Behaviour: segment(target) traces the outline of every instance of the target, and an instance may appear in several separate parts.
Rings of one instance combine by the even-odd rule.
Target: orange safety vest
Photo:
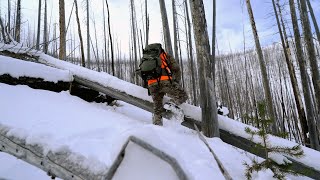
[[[161,67],[162,69],[166,69],[169,74],[171,74],[171,70],[170,70],[166,61],[167,57],[167,54],[164,52],[160,54],[160,58],[162,61]],[[158,79],[152,79],[148,80],[148,85],[150,85],[156,83],[160,81],[167,80],[171,80],[171,77],[167,75],[163,75]]]

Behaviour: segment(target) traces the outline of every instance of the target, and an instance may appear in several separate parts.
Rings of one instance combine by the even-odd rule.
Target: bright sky
[[[243,0],[217,0],[217,37],[219,50],[225,52],[239,50],[243,50],[243,28],[244,26],[246,37],[246,48],[254,48],[254,42],[252,36],[251,27],[248,19],[247,10]],[[127,54],[129,48],[130,30],[130,0],[108,0],[111,17],[113,38],[118,41],[121,48],[121,52]],[[251,0],[259,34],[262,45],[268,45],[274,42],[279,42],[278,30],[275,26],[276,22],[273,16],[273,12],[271,0]],[[150,20],[150,38],[149,43],[156,42],[162,42],[162,29],[160,9],[158,0],[148,0],[148,4]],[[98,44],[102,50],[103,45],[103,25],[102,4],[105,4],[105,0],[89,0],[91,13],[90,11],[91,20],[95,19],[97,28]],[[25,31],[28,27],[28,22],[31,28],[36,28],[38,1],[22,0],[22,12]],[[182,6],[183,0],[176,0],[177,8],[180,20],[180,36],[182,48],[186,49],[185,38],[184,19]],[[52,13],[51,23],[58,22],[58,0],[48,0],[48,15],[49,21]],[[135,0],[138,27],[144,32],[142,24],[145,18],[140,12],[144,13],[144,0]],[[205,9],[207,18],[208,30],[210,38],[212,33],[212,0],[204,0]],[[80,19],[82,23],[82,29],[83,37],[86,43],[86,29],[85,25],[86,21],[85,0],[77,0],[80,7]],[[171,32],[171,37],[173,40],[172,27],[172,11],[171,0],[165,0]],[[314,10],[319,22],[320,20],[320,2],[315,0],[311,0]],[[78,42],[77,30],[74,12],[71,19],[70,28]],[[1,12],[1,17],[7,17],[7,0],[0,0]],[[68,20],[73,2],[73,0],[65,0],[66,12],[66,21]],[[93,20],[91,22],[91,38],[95,39]],[[11,0],[13,7],[16,0]],[[287,6],[286,11],[287,17],[289,10]],[[52,24],[49,31],[53,32]],[[282,0],[281,3],[285,2]]]

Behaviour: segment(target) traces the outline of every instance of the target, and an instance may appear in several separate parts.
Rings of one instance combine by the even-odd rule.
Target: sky
[[[245,36],[247,49],[255,47],[250,24],[248,18],[246,6],[243,0],[217,0],[217,36],[218,48],[220,52],[238,51],[242,51],[244,46],[243,39],[243,28]],[[114,38],[118,43],[114,49],[120,49],[123,54],[129,52],[130,26],[130,0],[109,0],[110,15],[112,26],[111,30]],[[260,39],[261,45],[266,46],[276,42],[280,42],[272,7],[271,0],[251,0],[253,10]],[[150,38],[149,43],[158,42],[163,42],[162,33],[162,29],[160,9],[158,0],[148,0],[148,5],[150,20]],[[103,44],[103,13],[102,4],[105,4],[105,0],[89,0],[91,22],[90,35],[95,40],[94,27],[92,20],[95,19],[98,39],[98,45],[102,50]],[[22,0],[23,25],[27,30],[28,22],[31,27],[36,27],[37,14],[38,4],[38,0]],[[181,44],[182,48],[186,50],[184,22],[184,18],[182,6],[183,0],[176,0],[180,28]],[[143,33],[145,17],[140,12],[144,13],[144,0],[135,0],[138,27]],[[207,24],[210,41],[211,43],[212,27],[212,0],[204,0],[205,11],[207,20]],[[58,0],[48,0],[48,15],[49,21],[52,14],[51,22],[58,21]],[[84,40],[86,39],[86,29],[85,25],[86,21],[85,0],[77,0],[80,7],[80,20],[82,24],[82,32]],[[172,9],[171,0],[165,0],[170,27],[171,35],[171,39],[173,39],[172,27]],[[320,2],[315,0],[311,0],[316,16],[320,22]],[[7,0],[0,0],[1,12],[2,17],[7,17]],[[65,0],[66,12],[66,21],[68,20],[72,5],[73,0]],[[73,12],[71,19],[70,31],[77,32],[75,17]],[[73,33],[74,37],[78,39],[77,33]],[[13,6],[16,0],[11,0]],[[49,31],[53,32],[52,25]],[[289,12],[288,5],[285,10]],[[282,3],[285,1],[279,1]]]

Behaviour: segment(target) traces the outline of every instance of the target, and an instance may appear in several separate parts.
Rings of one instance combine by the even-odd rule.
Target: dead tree
[[[131,33],[132,32],[133,48],[133,58],[135,59],[133,59],[135,63],[135,69],[138,69],[138,65],[137,52],[137,33],[136,28],[137,30],[135,19],[135,12],[134,8],[135,10],[134,0],[130,0],[131,14],[131,23],[132,29]],[[136,84],[138,84],[138,76],[136,76]]]
[[[149,35],[149,17],[147,9],[147,0],[145,0],[145,9],[146,23],[146,37],[145,42],[146,40],[145,45],[148,45]]]
[[[279,0],[275,4],[275,0],[272,0],[273,7],[276,19],[280,37],[284,53],[285,58],[289,73],[291,83],[293,90],[296,106],[297,104],[297,110],[299,117],[302,130],[304,137],[304,142],[307,142],[308,140],[307,134],[308,130],[307,122],[305,112],[300,93],[296,76],[294,71],[294,67],[291,59],[291,55],[285,27],[283,22],[282,17],[281,9],[279,4]],[[281,23],[280,25],[280,21],[279,18],[281,19]],[[276,4],[278,8],[278,12],[276,6]],[[282,23],[282,29],[281,26]],[[279,15],[278,13],[279,10]]]
[[[66,36],[65,19],[65,15],[64,0],[59,0],[59,22],[60,38],[59,45],[60,43],[59,52],[59,59],[64,60],[66,60]]]
[[[7,33],[10,34],[11,34],[11,0],[8,0],[8,18]]]
[[[315,94],[317,102],[316,103],[318,108],[316,109],[320,110],[320,78],[317,60],[316,57],[315,51],[312,34],[307,10],[306,2],[305,0],[301,0],[300,3],[301,12],[300,13],[300,18],[302,23],[304,39],[306,44],[306,48],[310,63],[312,76],[312,80]],[[317,131],[315,126],[314,119],[310,119],[310,121],[308,125],[309,127],[310,138],[311,146],[313,149],[320,150],[320,148]]]
[[[312,19],[315,30],[317,37],[319,44],[320,42],[320,32],[317,21],[315,17],[313,9],[311,5],[310,0],[306,0],[307,2],[308,7],[310,14],[310,15]]]
[[[212,27],[213,25],[212,32],[212,48],[211,52],[212,52],[211,56],[212,56],[211,64],[212,72],[213,76],[215,76],[215,51],[216,35],[216,0],[213,0],[213,23]],[[214,77],[213,81],[214,87],[215,85],[215,79]]]
[[[114,62],[114,58],[113,45],[111,32],[110,19],[110,14],[109,10],[108,1],[106,0],[107,11],[108,17],[108,26],[109,36],[111,51],[111,62],[112,60],[111,64],[112,68],[111,66],[112,70],[112,75],[115,76]]]
[[[167,15],[166,8],[164,0],[159,0],[161,16],[162,18],[162,23],[164,38],[165,44],[165,48],[168,54],[171,54],[169,55],[173,56],[173,53],[171,40],[169,26]]]
[[[104,67],[103,71],[107,72],[107,68],[106,63],[108,58],[107,57],[107,44],[106,29],[106,25],[105,20],[106,22],[105,15],[105,9],[104,0],[102,0],[103,8],[103,26],[104,42],[104,60],[103,67]]]
[[[85,61],[84,48],[82,36],[80,23],[78,9],[77,0],[74,0],[76,13],[76,22],[77,20],[78,33],[80,41],[81,58],[81,63],[84,68],[85,66]]]
[[[20,38],[21,24],[21,0],[17,0],[17,10],[16,14],[17,12],[16,19],[15,36],[15,40],[18,42],[20,42]]]
[[[8,42],[6,38],[5,30],[6,32],[1,16],[0,19],[0,24],[2,37],[5,44],[9,43]]]
[[[265,61],[263,56],[262,49],[260,44],[259,37],[257,31],[253,13],[251,5],[250,0],[246,0],[246,3],[251,25],[257,51],[260,67],[261,71],[262,79],[264,90],[266,102],[268,110],[268,113],[273,122],[272,125],[272,132],[273,134],[277,134],[278,130],[276,124],[276,118],[273,107],[273,101],[270,88],[268,76],[266,68]]]
[[[196,83],[195,77],[196,75],[196,71],[194,66],[193,53],[193,49],[191,31],[191,24],[189,16],[189,12],[188,7],[187,0],[184,0],[185,10],[186,18],[187,22],[187,32],[186,34],[187,38],[187,43],[188,49],[187,49],[189,56],[190,71],[191,75],[191,80],[193,96],[193,101],[194,105],[196,105],[198,100],[197,98]]]
[[[200,95],[201,99],[200,102],[200,106],[202,110],[202,130],[204,134],[208,137],[219,137],[219,127],[217,113],[216,102],[213,89],[214,89],[213,84],[213,78],[211,73],[210,60],[211,62],[210,51],[210,47],[208,34],[207,29],[207,25],[205,15],[204,5],[202,0],[190,0],[191,11],[193,23],[193,27],[195,35],[196,47],[198,62],[199,69],[200,87]]]
[[[90,9],[89,4],[89,0],[86,0],[87,15],[86,19],[87,27],[86,25],[87,29],[87,68],[91,69],[90,68],[91,66],[90,57],[90,20],[89,11],[90,11],[89,7]]]
[[[44,4],[45,2],[44,7],[45,5],[44,14],[44,27],[43,42],[43,49],[44,53],[47,53],[48,51],[48,31],[47,16],[47,0],[43,0],[45,1]]]
[[[41,21],[41,0],[37,1],[39,2],[38,9],[38,23],[37,32],[36,47],[37,50],[40,50],[40,35]]]
[[[172,4],[173,20],[173,27],[174,43],[174,58],[178,61],[176,62],[180,62],[177,60],[179,59],[178,50],[178,41],[177,36],[178,26],[176,9],[175,0],[172,0]]]

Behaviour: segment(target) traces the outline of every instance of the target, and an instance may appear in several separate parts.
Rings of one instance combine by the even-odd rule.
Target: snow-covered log
[[[0,124],[0,151],[8,153],[20,159],[41,169],[46,172],[53,177],[58,177],[64,179],[73,179],[77,180],[92,179],[104,179],[106,171],[104,172],[92,172],[89,168],[82,165],[82,163],[77,163],[86,161],[86,158],[71,151],[67,148],[63,148],[55,151],[48,151],[40,144],[30,144],[26,143],[26,139],[10,133],[10,128],[4,126]]]

